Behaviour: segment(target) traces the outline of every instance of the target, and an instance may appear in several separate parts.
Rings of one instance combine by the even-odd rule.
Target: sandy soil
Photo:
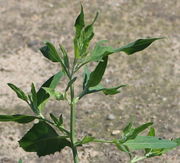
[[[67,48],[69,55],[73,56],[72,42],[73,36],[73,26],[74,20],[78,13],[81,1],[85,8],[87,23],[94,17],[95,11],[99,11],[100,15],[95,26],[96,37],[94,41],[106,39],[109,43],[115,47],[121,46],[138,38],[163,36],[167,38],[156,42],[146,50],[132,56],[128,56],[122,53],[113,55],[110,58],[109,67],[105,75],[104,84],[111,86],[119,84],[127,84],[130,86],[123,89],[122,93],[112,97],[106,97],[102,94],[90,95],[86,97],[80,102],[78,112],[78,137],[88,134],[103,138],[111,138],[111,131],[120,129],[132,119],[136,125],[149,121],[153,121],[160,137],[171,138],[179,137],[180,131],[180,122],[179,97],[180,89],[179,85],[180,81],[180,35],[179,31],[180,23],[180,1],[176,0],[88,0],[83,1],[63,0],[33,0],[29,1],[19,0],[0,0],[0,77],[0,114],[30,113],[25,103],[17,99],[16,95],[7,87],[6,83],[10,82],[16,84],[24,90],[28,92],[33,81],[38,87],[49,77],[60,69],[55,65],[44,59],[38,50],[41,46],[43,41],[49,40],[56,44],[61,43]],[[48,162],[57,163],[71,163],[71,153],[68,148],[59,153],[41,158],[39,158],[33,153],[26,153],[19,147],[17,142],[32,124],[24,126],[13,123],[0,123],[0,163],[16,163],[19,158],[22,158],[25,163],[44,163]],[[84,148],[80,149],[80,157],[82,163],[112,163],[127,162],[127,157],[112,146],[91,144]],[[179,163],[180,159],[179,148],[163,156],[143,161],[149,163]],[[69,124],[69,111],[64,103],[50,102],[45,113],[47,116],[49,112],[63,113],[66,123]],[[113,114],[115,118],[112,120],[107,120],[108,114]],[[80,88],[80,81],[76,83]],[[62,88],[65,84],[62,81]]]

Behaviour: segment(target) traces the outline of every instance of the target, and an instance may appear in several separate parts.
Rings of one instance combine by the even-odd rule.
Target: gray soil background
[[[103,82],[106,86],[114,86],[120,84],[128,84],[128,88],[123,88],[120,94],[113,96],[106,96],[100,93],[84,97],[78,106],[78,120],[77,124],[79,137],[89,134],[101,138],[114,138],[119,136],[117,135],[111,136],[114,130],[121,130],[129,121],[133,121],[135,125],[141,124],[149,121],[153,121],[159,137],[164,137],[168,139],[179,137],[180,133],[180,112],[179,107],[180,103],[179,98],[180,89],[179,85],[180,81],[180,0],[88,0],[82,1],[76,0],[0,0],[0,109],[0,114],[12,114],[19,113],[23,114],[32,113],[23,101],[19,100],[6,83],[13,83],[23,89],[24,91],[29,92],[31,83],[34,82],[37,88],[47,79],[59,69],[58,65],[51,63],[42,56],[38,50],[41,46],[43,41],[50,41],[56,44],[61,43],[66,47],[71,58],[73,57],[73,49],[72,45],[74,20],[78,14],[80,9],[80,2],[83,4],[87,20],[90,24],[97,10],[101,13],[95,25],[95,38],[92,44],[99,40],[109,40],[109,44],[115,47],[119,47],[139,38],[154,37],[165,37],[167,38],[154,43],[148,48],[142,52],[137,53],[131,56],[121,53],[115,54],[110,57],[109,66],[105,74]],[[16,163],[20,157],[24,163],[72,163],[71,152],[69,149],[64,149],[61,153],[57,152],[53,155],[38,158],[35,153],[29,153],[25,152],[19,147],[17,142],[27,131],[34,124],[21,125],[13,123],[0,123],[0,163]],[[128,162],[127,156],[116,149],[116,147],[106,144],[91,144],[79,149],[79,156],[82,163],[124,163]],[[51,101],[47,106],[45,113],[48,117],[48,113],[53,112],[58,114],[63,113],[66,126],[69,122],[69,110],[66,103]],[[153,158],[141,162],[148,163],[180,163],[180,150],[177,149],[160,157]],[[77,85],[79,91],[80,89],[82,80],[78,80]],[[65,79],[60,84],[61,88],[65,86]],[[91,64],[92,69],[96,64]],[[79,79],[82,74],[78,74]],[[109,121],[107,117],[111,117]]]

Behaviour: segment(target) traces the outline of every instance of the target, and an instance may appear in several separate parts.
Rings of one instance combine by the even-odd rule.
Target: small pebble
[[[112,114],[107,115],[107,118],[105,119],[110,120],[114,120],[115,118],[116,117]]]
[[[112,135],[116,135],[120,134],[120,130],[113,130],[111,134]]]

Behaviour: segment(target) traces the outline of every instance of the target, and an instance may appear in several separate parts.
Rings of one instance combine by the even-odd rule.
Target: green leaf
[[[38,98],[37,100],[37,94],[34,84],[32,82],[31,89],[31,93],[33,105],[36,109],[37,107],[37,102]]]
[[[120,52],[122,51],[129,55],[130,55],[136,52],[144,50],[146,48],[152,43],[157,40],[161,39],[163,38],[148,38],[146,39],[139,39],[135,41],[130,43],[127,45],[120,48],[114,50],[114,52]]]
[[[96,20],[98,16],[98,13],[96,13],[96,15],[92,23],[86,26],[82,32],[80,41],[82,41],[82,49],[81,47],[80,52],[81,56],[85,57],[83,56],[87,55],[87,49],[89,46],[90,41],[91,41],[94,36],[93,27],[94,23]]]
[[[19,159],[18,163],[23,163],[22,159]]]
[[[25,115],[15,114],[17,115],[0,115],[0,121],[5,122],[9,122],[10,121],[20,123],[28,123],[36,119],[40,119],[39,118],[35,116],[31,116]]]
[[[90,136],[85,136],[83,139],[77,142],[76,143],[77,146],[81,146],[81,145],[89,143],[94,141],[96,139],[94,137]]]
[[[147,123],[146,123],[134,129],[131,129],[130,132],[125,134],[126,140],[133,139],[137,137],[139,133],[140,133],[146,129],[150,126],[154,124],[151,122]]]
[[[95,61],[99,61],[104,57],[114,53],[120,52],[124,52],[129,55],[130,55],[136,52],[144,50],[146,48],[152,43],[157,40],[161,39],[163,38],[149,38],[145,39],[139,39],[133,42],[129,43],[129,44],[119,48],[114,48],[110,46],[104,46],[103,44],[108,41],[104,40],[103,40],[96,43],[95,47],[89,56],[88,56],[82,61],[82,65],[83,65],[89,62]]]
[[[84,67],[83,78],[83,90],[84,90],[87,84],[87,82],[89,79],[90,75],[90,71],[89,71],[87,66]]]
[[[128,124],[123,130],[124,135],[128,134],[132,128],[132,122],[128,123]]]
[[[41,48],[40,49],[40,50],[44,56],[53,62],[60,62],[61,61],[60,57],[53,44],[49,42],[44,43],[47,45]]]
[[[177,143],[177,146],[180,146],[180,138],[175,138],[177,139],[171,140]]]
[[[79,37],[81,32],[85,25],[84,18],[84,14],[83,7],[81,4],[81,11],[77,18],[75,22],[75,26],[74,24],[76,31],[76,37],[78,38]]]
[[[62,113],[59,118],[55,117],[51,112],[50,115],[51,118],[57,126],[61,126],[63,123],[63,122]]]
[[[68,90],[75,81],[76,81],[77,77],[75,77],[69,81],[65,91],[67,92]]]
[[[52,88],[48,88],[44,87],[43,88],[50,96],[51,97],[57,100],[64,100],[65,99],[63,94],[60,92],[56,91]]]
[[[47,93],[44,89],[44,87],[55,89],[58,84],[60,80],[64,74],[61,70],[60,72],[57,73],[48,79],[40,88],[37,93],[37,99],[38,99],[37,103],[38,107],[40,110],[44,108],[46,103],[50,96],[49,93]]]
[[[67,69],[68,68],[69,70],[69,59],[67,53],[67,52],[63,46],[61,44],[60,47],[63,57],[63,62]]]
[[[17,93],[18,98],[19,98],[27,102],[28,101],[28,97],[26,95],[22,90],[13,84],[12,83],[8,83],[8,85],[14,92],[15,90],[16,95]]]
[[[21,148],[22,147],[25,151],[30,152],[36,152],[39,157],[47,155],[52,154],[63,149],[65,146],[69,146],[71,145],[69,141],[64,137],[66,136],[59,136],[53,128],[48,124],[46,122],[40,121],[40,122],[34,125],[25,135],[19,142]]]
[[[151,149],[156,149],[165,148],[163,149],[173,148],[177,146],[177,143],[169,140],[164,139],[160,139],[156,137],[148,136],[138,136],[134,139],[128,140],[123,144],[129,147],[128,148],[135,150],[142,149],[150,148]]]
[[[110,88],[106,88],[99,84],[100,85],[98,85],[94,87],[90,87],[88,92],[86,93],[92,93],[101,91],[106,95],[114,95],[118,93],[120,93],[119,87],[120,88],[128,86],[126,85],[121,85],[114,87]]]
[[[93,61],[101,61],[103,57],[105,57],[113,53],[114,53],[114,49],[112,47],[108,46],[104,46],[103,44],[107,42],[106,40],[102,40],[100,41],[97,43],[96,43],[95,47],[91,53],[91,55],[86,57],[84,60],[85,60],[83,64]]]
[[[149,132],[148,135],[149,136],[155,136],[155,129],[152,127],[151,127]]]
[[[94,71],[90,73],[89,79],[87,83],[87,86],[85,87],[93,87],[97,85],[101,82],[103,76],[107,65],[108,59],[108,57],[104,57],[103,60],[104,61],[99,62]]]

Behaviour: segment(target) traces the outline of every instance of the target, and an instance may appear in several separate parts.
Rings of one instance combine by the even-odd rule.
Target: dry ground
[[[110,138],[112,131],[122,129],[124,125],[133,120],[136,125],[149,121],[153,121],[157,130],[157,134],[161,137],[170,138],[179,137],[180,131],[179,91],[180,75],[180,6],[180,0],[85,0],[83,1],[74,0],[0,0],[0,89],[0,114],[31,113],[24,103],[18,100],[14,93],[7,87],[6,83],[10,82],[17,85],[26,91],[30,91],[30,85],[33,81],[38,86],[51,75],[58,71],[58,65],[52,64],[42,57],[38,50],[43,41],[49,40],[56,44],[61,43],[67,48],[70,55],[73,56],[72,42],[73,36],[73,27],[74,20],[78,13],[81,1],[84,6],[87,20],[88,23],[94,17],[95,11],[99,11],[100,15],[95,26],[96,35],[95,41],[104,39],[109,40],[109,43],[115,47],[121,46],[138,38],[166,36],[166,39],[156,42],[146,50],[132,56],[128,56],[122,53],[116,54],[110,57],[109,67],[105,75],[104,84],[111,86],[119,84],[127,84],[130,86],[123,89],[121,94],[111,97],[106,97],[102,94],[90,95],[86,97],[79,105],[78,114],[78,129],[80,137],[86,134],[92,134],[93,136]],[[30,125],[24,126],[12,123],[0,123],[0,163],[16,163],[19,158],[23,159],[24,163],[50,163],[72,163],[71,154],[68,149],[64,150],[61,154],[55,152],[55,155],[39,158],[33,153],[27,153],[18,147],[17,141],[28,129]],[[107,145],[97,145],[91,144],[84,149],[80,149],[80,157],[82,163],[123,163],[127,162],[125,155],[118,151],[115,147]],[[180,157],[179,150],[177,149],[161,157],[154,158],[142,162],[153,163],[180,163]],[[46,115],[50,112],[63,113],[65,118],[66,123],[69,123],[69,111],[64,103],[50,102],[46,111]],[[110,121],[105,118],[110,114],[115,115],[115,119]]]

